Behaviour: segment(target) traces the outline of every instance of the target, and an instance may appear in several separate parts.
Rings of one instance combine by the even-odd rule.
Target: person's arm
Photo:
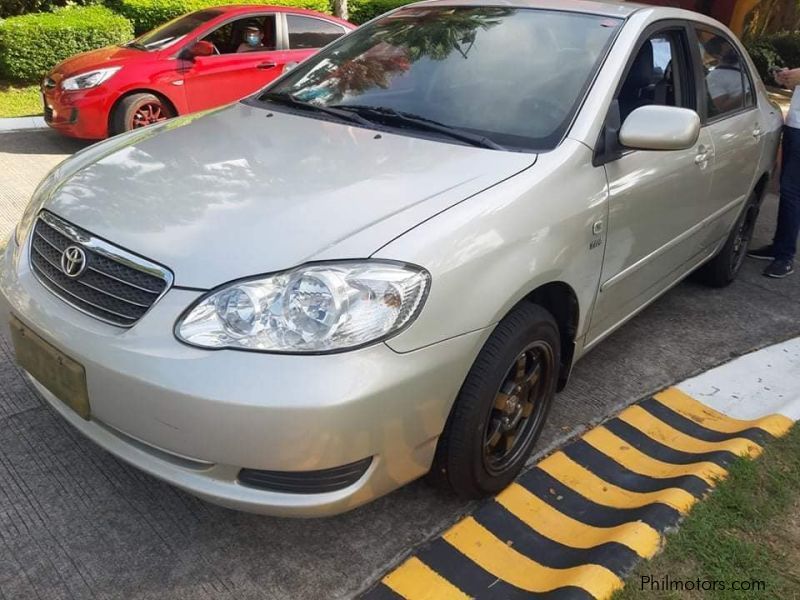
[[[792,89],[800,85],[800,67],[795,69],[784,69],[776,73],[775,77],[776,81],[787,88]]]

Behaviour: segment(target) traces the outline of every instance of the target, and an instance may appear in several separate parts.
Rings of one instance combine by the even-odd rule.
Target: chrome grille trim
[[[147,309],[150,308],[150,305],[144,304],[129,300],[117,295],[99,288],[79,279],[78,278],[77,282],[82,285],[100,293],[125,303],[138,307]]]
[[[148,289],[148,288],[139,286],[131,282],[128,282],[115,276],[111,274],[97,269],[91,266],[86,267],[92,271],[114,280],[119,282],[124,283],[129,286],[145,292],[155,294],[160,294],[157,290]],[[170,280],[170,286],[171,284],[171,278]]]
[[[29,259],[32,273],[49,291],[74,308],[101,321],[118,327],[129,328],[141,319],[170,288],[174,280],[173,274],[162,266],[106,242],[46,211],[42,211],[38,216],[30,240]],[[68,245],[76,244],[85,250],[88,263],[84,273],[74,279],[69,278],[62,272],[60,256]]]

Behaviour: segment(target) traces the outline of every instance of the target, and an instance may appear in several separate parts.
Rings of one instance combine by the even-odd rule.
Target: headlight
[[[82,90],[97,87],[109,79],[121,69],[121,67],[114,67],[99,69],[84,73],[64,79],[61,84],[62,88],[69,91]]]
[[[188,344],[211,349],[229,348],[279,353],[323,353],[350,349],[387,338],[409,324],[419,313],[430,286],[430,275],[421,268],[392,262],[364,261],[314,264],[269,276],[239,281],[212,292],[200,299],[178,320],[175,332],[177,337]]]

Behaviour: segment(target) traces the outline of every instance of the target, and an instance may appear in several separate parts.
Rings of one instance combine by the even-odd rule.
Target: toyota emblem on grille
[[[61,259],[61,268],[65,275],[71,278],[77,278],[83,273],[87,265],[87,258],[84,250],[80,247],[75,245],[71,245],[64,250]]]

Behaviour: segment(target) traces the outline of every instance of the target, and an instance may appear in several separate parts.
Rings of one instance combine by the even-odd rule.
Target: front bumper
[[[103,86],[82,91],[73,91],[69,92],[61,90],[60,85],[53,87],[42,87],[43,108],[45,122],[51,127],[68,136],[77,138],[94,140],[108,138],[108,122],[110,110],[113,105],[113,99]]]
[[[0,328],[7,335],[9,317],[14,315],[43,338],[85,367],[92,417],[86,422],[37,383],[38,391],[64,418],[106,450],[146,472],[212,502],[237,509],[282,516],[324,516],[346,511],[380,496],[424,474],[430,468],[436,444],[461,383],[487,336],[486,330],[465,335],[409,353],[398,354],[382,343],[353,352],[319,356],[286,356],[230,351],[207,351],[182,345],[172,336],[173,324],[184,309],[200,295],[198,291],[171,289],[136,326],[126,331],[100,322],[73,309],[42,286],[28,269],[27,250],[17,250],[12,240],[0,264]],[[369,457],[373,460],[361,479],[341,490],[316,494],[295,494],[252,488],[238,482],[240,468],[295,472],[337,468]]]

